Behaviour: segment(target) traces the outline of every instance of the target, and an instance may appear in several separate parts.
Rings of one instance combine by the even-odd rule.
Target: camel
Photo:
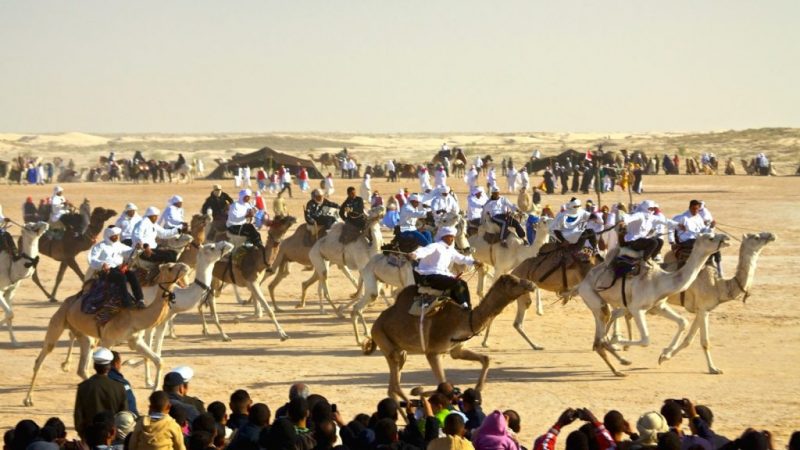
[[[201,303],[208,301],[209,297],[213,294],[210,287],[212,280],[212,272],[215,263],[233,250],[233,244],[221,241],[214,244],[205,244],[200,246],[197,251],[195,280],[192,284],[184,288],[179,287],[174,289],[175,298],[164,321],[154,327],[147,330],[145,334],[145,341],[155,354],[160,357],[165,334],[172,321],[177,314],[198,308]],[[145,360],[145,381],[148,388],[155,387],[151,379],[149,365]],[[157,286],[143,288],[144,298],[155,297]],[[224,332],[217,318],[216,324],[221,334],[223,341],[231,341],[230,337]]]
[[[736,172],[735,165],[732,158],[728,158],[727,162],[726,160],[725,173],[727,175],[736,175]]]
[[[190,230],[189,234],[192,238],[191,242],[180,255],[177,261],[187,264],[190,268],[194,268],[196,263],[201,246],[205,243],[206,237],[206,228],[212,223],[213,219],[210,214],[196,214],[192,216],[190,224]]]
[[[42,254],[60,262],[52,292],[48,293],[42,284],[37,269],[33,275],[33,281],[48,298],[50,302],[57,302],[56,293],[68,266],[83,282],[85,276],[75,259],[79,254],[90,249],[105,226],[107,220],[117,215],[116,211],[100,207],[94,208],[89,215],[90,203],[85,199],[80,208],[84,223],[88,224],[78,237],[69,236],[70,230],[66,230],[64,235],[60,240],[55,240],[49,235],[43,236],[40,240],[40,250]]]
[[[48,229],[48,224],[44,222],[26,223],[21,229],[22,233],[18,253],[19,257],[16,259],[7,251],[0,252],[0,306],[4,313],[4,318],[0,321],[0,325],[5,324],[9,333],[11,345],[15,347],[20,346],[14,334],[12,322],[14,318],[13,305],[13,297],[22,280],[31,277],[35,271],[39,260],[39,241]]]
[[[446,382],[440,356],[448,352],[453,359],[463,359],[481,362],[482,370],[475,388],[480,391],[485,385],[489,367],[489,357],[464,348],[464,343],[485,329],[493,318],[500,314],[504,308],[522,294],[534,290],[534,284],[512,275],[502,275],[497,280],[477,307],[472,310],[465,310],[451,302],[446,302],[440,311],[422,320],[408,313],[418,291],[414,285],[406,288],[399,294],[395,303],[380,314],[372,327],[372,337],[366,340],[363,349],[366,355],[373,353],[376,347],[380,348],[389,365],[390,373],[388,393],[391,397],[407,399],[400,386],[401,372],[408,353],[425,355],[438,382]],[[421,339],[420,332],[426,343],[423,343]]]
[[[218,323],[215,298],[219,296],[224,283],[230,283],[240,287],[246,287],[254,299],[253,303],[255,311],[252,318],[257,319],[263,317],[262,307],[267,311],[280,336],[281,342],[289,338],[278,322],[273,310],[267,302],[260,287],[259,281],[271,267],[271,261],[274,250],[280,243],[283,236],[297,220],[291,216],[281,216],[274,219],[268,233],[267,241],[263,247],[242,247],[234,251],[228,259],[219,261],[214,264],[211,287],[214,293],[207,302],[216,323]],[[204,314],[201,303],[200,310],[203,323],[204,334],[208,333]],[[238,252],[244,252],[240,258],[236,256]]]
[[[385,213],[385,207],[377,206],[370,209],[367,215],[365,231],[371,235],[372,242],[371,246],[363,236],[345,245],[338,241],[344,227],[343,223],[334,224],[326,235],[317,240],[309,252],[309,258],[315,270],[314,275],[302,284],[300,307],[305,307],[307,288],[315,281],[319,281],[319,289],[337,314],[341,314],[331,299],[327,284],[327,279],[330,262],[337,265],[356,289],[356,296],[360,290],[362,283],[356,281],[350,270],[361,271],[367,264],[371,257],[379,253],[383,244],[383,240],[380,228],[380,222]],[[320,313],[324,313],[324,309],[322,297],[320,297]]]
[[[81,311],[81,293],[68,297],[59,307],[50,320],[42,348],[35,362],[30,387],[23,404],[28,407],[33,405],[32,395],[38,373],[45,358],[54,348],[65,328],[69,329],[71,335],[78,339],[81,351],[78,374],[83,379],[87,378],[87,370],[90,349],[93,339],[98,339],[100,346],[109,348],[120,342],[127,341],[129,347],[154,363],[157,368],[157,379],[161,378],[162,358],[152,351],[143,338],[143,331],[162,323],[169,312],[170,305],[174,297],[171,291],[177,280],[183,277],[189,269],[184,263],[169,263],[160,266],[157,280],[158,288],[154,301],[144,309],[122,309],[113,315],[109,321],[103,325],[99,325],[94,314],[86,314]],[[66,367],[70,354],[62,367]]]
[[[310,158],[312,162],[317,163],[323,168],[332,167],[337,168],[337,162],[336,156],[326,152],[321,154],[319,158],[315,158],[313,154],[309,154],[309,158]]]
[[[642,263],[640,273],[627,279],[622,279],[612,283],[613,275],[608,262],[592,268],[577,288],[577,292],[594,315],[596,327],[593,348],[616,376],[625,376],[614,368],[606,353],[606,349],[624,365],[630,365],[629,361],[619,356],[616,350],[606,337],[608,331],[607,326],[623,314],[628,313],[633,317],[641,337],[638,341],[628,340],[618,341],[619,346],[649,346],[650,340],[645,314],[649,312],[656,313],[676,323],[678,328],[670,344],[662,352],[659,358],[659,364],[671,357],[688,322],[667,304],[666,298],[689,288],[703,268],[710,255],[729,245],[727,236],[703,234],[698,237],[690,256],[681,268],[669,273],[659,267]],[[611,317],[611,322],[606,322],[605,305],[615,308]],[[619,249],[609,253],[609,261],[613,261]]]
[[[360,347],[362,344],[358,329],[359,319],[364,329],[364,334],[369,337],[367,324],[363,314],[364,309],[374,301],[382,290],[382,283],[400,289],[415,284],[412,266],[404,257],[399,260],[400,265],[392,261],[392,257],[380,253],[373,256],[368,263],[360,272],[364,288],[364,293],[359,299],[348,304],[340,306],[338,315],[342,316],[344,311],[352,304],[351,318],[357,343]],[[439,226],[455,226],[457,230],[455,243],[456,248],[464,249],[469,252],[470,243],[466,236],[467,225],[463,216],[456,214],[451,214],[440,219]],[[385,299],[388,307],[391,304]]]
[[[668,297],[668,303],[681,306],[691,313],[695,313],[695,317],[684,339],[672,353],[673,357],[681,350],[689,346],[699,331],[702,345],[710,374],[720,374],[724,372],[715,366],[711,358],[709,332],[709,314],[720,304],[730,301],[740,299],[744,302],[748,296],[753,283],[758,257],[765,246],[776,240],[776,235],[766,232],[755,234],[747,234],[742,237],[737,268],[734,277],[727,279],[717,278],[716,271],[713,267],[707,265],[703,267],[696,279],[683,294],[674,294]]]

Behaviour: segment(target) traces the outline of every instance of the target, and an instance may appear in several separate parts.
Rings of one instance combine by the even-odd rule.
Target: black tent
[[[226,178],[230,173],[234,173],[238,167],[249,166],[252,170],[261,167],[268,171],[275,170],[283,166],[290,170],[292,174],[296,175],[301,167],[306,169],[309,178],[316,179],[320,179],[324,177],[315,166],[311,160],[297,157],[283,153],[278,152],[270,147],[264,147],[256,151],[248,154],[236,154],[229,160],[222,163],[209,174],[206,178],[211,179],[219,179]]]
[[[526,165],[528,172],[536,172],[544,170],[548,166],[553,167],[556,161],[563,166],[567,164],[568,158],[573,164],[582,163],[585,158],[585,153],[577,151],[573,149],[569,149],[554,157],[545,157],[535,160],[530,160]]]

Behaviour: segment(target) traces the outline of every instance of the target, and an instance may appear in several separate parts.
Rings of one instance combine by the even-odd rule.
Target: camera
[[[421,400],[420,400],[415,399],[408,402],[404,401],[399,401],[399,406],[402,408],[407,408],[409,404],[413,407],[417,407],[417,408],[422,406],[422,404]]]

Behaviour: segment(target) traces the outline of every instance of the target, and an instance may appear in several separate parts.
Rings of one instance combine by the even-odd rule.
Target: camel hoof
[[[627,366],[629,366],[633,363],[629,360],[624,358],[620,358],[620,362],[621,364]]]
[[[222,341],[225,342],[230,342],[233,340],[227,335],[222,335]]]
[[[486,342],[482,342],[482,344],[481,344],[483,348],[489,348],[489,344]]]
[[[280,338],[281,342],[285,341],[289,339],[289,336],[282,332]]]
[[[718,375],[720,375],[724,373],[722,369],[716,368],[712,368],[709,370],[709,374]]]
[[[305,307],[305,305],[306,304],[303,303],[295,305],[295,309],[301,309]]]
[[[659,356],[658,363],[660,365],[671,358],[671,355],[667,353],[663,353]]]
[[[627,375],[623,373],[618,371],[614,371],[614,375],[617,377],[621,377],[622,378],[627,377]]]
[[[152,389],[156,387],[155,383],[150,382],[146,382],[148,383],[145,383],[145,388],[148,389]]]
[[[536,351],[540,351],[546,349],[542,346],[536,345],[535,344],[531,347]]]
[[[354,299],[358,297],[359,296],[358,292],[351,294],[349,298],[352,299]]]
[[[70,365],[66,362],[61,364],[61,368],[63,372],[69,372],[71,369]]]
[[[207,329],[203,329],[202,331],[202,335],[205,336],[209,336],[210,334],[208,330]]]
[[[50,297],[49,300],[50,303],[58,303],[58,300],[56,298],[52,297]]]
[[[240,322],[240,318],[237,316],[238,317],[234,317],[233,322],[233,323],[238,325]]]
[[[287,311],[282,308],[281,308],[276,305],[274,305],[274,312],[278,313],[282,313]]]
[[[33,402],[31,397],[26,397],[23,402],[23,406],[29,407],[33,406]]]

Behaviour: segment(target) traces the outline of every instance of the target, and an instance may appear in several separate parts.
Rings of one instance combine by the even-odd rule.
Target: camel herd
[[[463,310],[448,302],[434,314],[418,316],[409,313],[417,295],[411,264],[404,256],[381,251],[383,236],[379,227],[386,210],[380,205],[368,211],[366,233],[347,244],[339,240],[345,225],[337,221],[327,233],[301,225],[289,234],[297,219],[287,215],[273,222],[264,247],[250,247],[236,241],[238,237],[209,231],[212,217],[198,214],[192,218],[189,233],[165,241],[162,245],[179,250],[179,262],[149,268],[159,272],[143,291],[150,302],[144,310],[124,309],[99,326],[94,315],[82,312],[79,293],[62,301],[49,324],[24,404],[31,405],[36,378],[42,364],[65,330],[81,350],[77,373],[85,379],[92,345],[113,346],[124,342],[143,357],[147,387],[155,387],[163,365],[161,354],[166,334],[175,335],[171,323],[176,315],[197,309],[203,317],[203,334],[208,334],[204,310],[209,309],[223,341],[231,341],[219,321],[215,300],[226,285],[247,289],[255,312],[239,319],[262,318],[265,309],[282,341],[289,337],[280,325],[274,289],[288,274],[290,262],[312,269],[312,275],[301,284],[300,308],[305,306],[307,291],[316,281],[321,314],[326,300],[340,318],[349,310],[356,341],[366,355],[379,349],[386,358],[390,373],[389,394],[405,398],[400,385],[400,374],[408,354],[424,354],[439,382],[446,380],[440,355],[481,362],[482,369],[476,388],[485,385],[490,358],[464,347],[465,342],[482,333],[485,347],[492,321],[511,302],[518,304],[514,327],[534,350],[543,349],[524,332],[523,323],[535,294],[538,314],[543,314],[539,290],[553,292],[564,301],[579,295],[595,319],[594,349],[615,375],[622,376],[608,357],[609,353],[623,365],[631,364],[620,352],[631,346],[647,346],[650,342],[646,313],[658,314],[676,323],[674,338],[659,356],[660,365],[688,347],[699,332],[710,374],[723,373],[711,360],[708,325],[709,315],[720,303],[748,297],[760,251],[777,238],[770,233],[746,234],[741,241],[738,266],[733,278],[723,279],[706,263],[710,255],[729,245],[727,235],[701,235],[687,261],[680,266],[668,256],[664,265],[642,264],[639,273],[615,281],[611,264],[618,249],[610,250],[603,261],[599,256],[549,243],[548,220],[536,224],[536,239],[531,246],[511,235],[505,245],[485,237],[498,231],[492,222],[481,225],[476,235],[468,236],[465,218],[459,214],[445,215],[439,224],[457,228],[456,247],[483,263],[476,271],[480,303],[472,310]],[[79,210],[85,226],[82,233],[61,241],[46,233],[48,225],[42,222],[23,225],[18,260],[0,252],[0,303],[12,345],[18,344],[13,331],[12,295],[23,279],[31,277],[51,302],[56,302],[57,289],[68,266],[83,280],[84,276],[76,262],[76,255],[89,248],[115,212],[100,207],[92,209],[86,200]],[[331,265],[338,266],[356,289],[350,302],[337,306],[329,294],[327,281]],[[51,292],[42,285],[37,269],[40,254],[61,262]],[[387,305],[370,328],[362,312],[382,294]],[[629,336],[622,337],[616,321],[627,321]],[[691,324],[679,314],[678,308],[696,314]],[[268,288],[272,307],[260,287],[272,275]],[[630,338],[632,320],[640,338]],[[72,345],[62,368],[68,371]],[[487,277],[495,280],[484,296]],[[194,280],[187,284],[183,279],[193,270]],[[208,235],[216,243],[205,243]]]

